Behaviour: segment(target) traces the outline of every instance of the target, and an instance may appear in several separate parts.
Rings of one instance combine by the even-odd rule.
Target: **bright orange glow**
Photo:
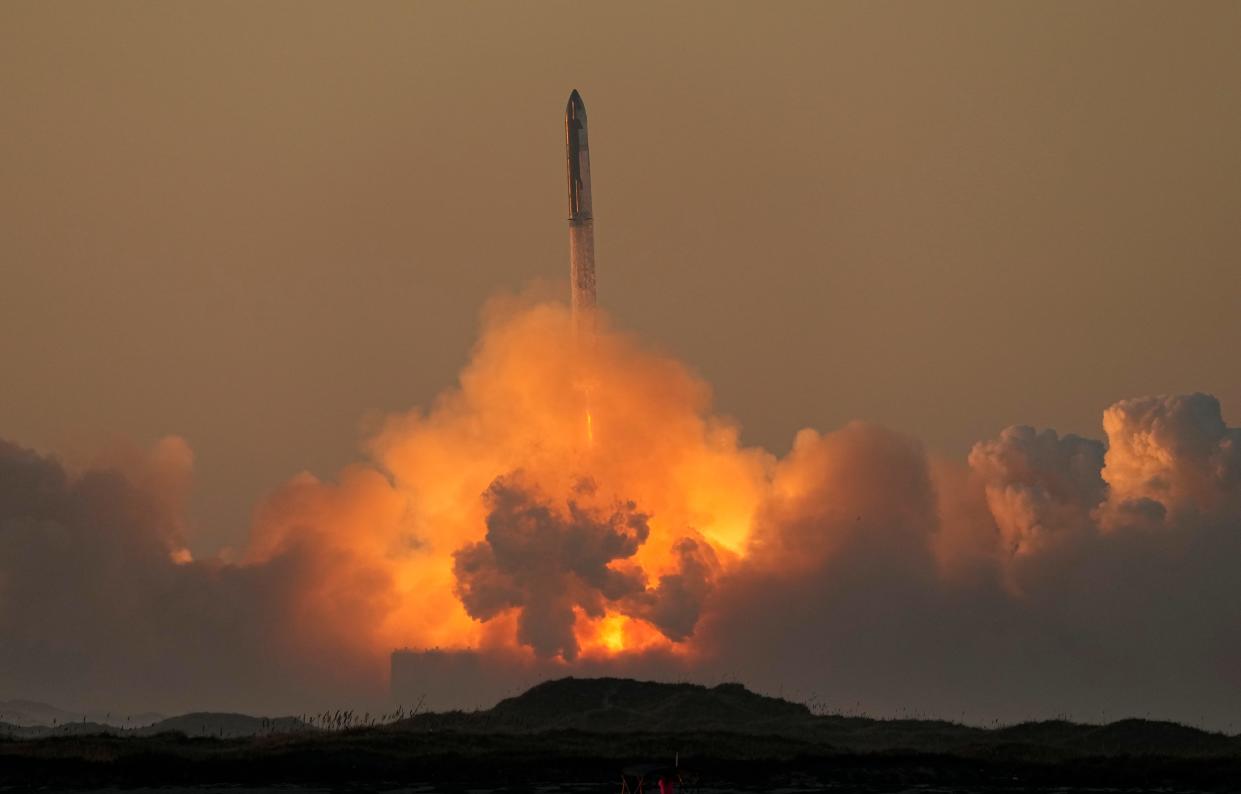
[[[623,616],[609,616],[600,621],[599,636],[603,646],[611,653],[622,652],[625,648],[625,628],[624,624],[627,619]]]
[[[572,630],[582,656],[616,655],[658,649],[692,655],[692,632],[656,626],[664,612],[641,606],[660,596],[661,577],[679,572],[686,561],[676,545],[688,538],[703,564],[695,570],[709,582],[745,556],[753,516],[768,486],[774,461],[765,451],[740,448],[736,426],[709,414],[710,389],[678,362],[643,348],[632,337],[607,329],[603,316],[588,358],[575,343],[570,313],[558,304],[494,308],[486,318],[481,338],[455,389],[439,396],[431,409],[392,417],[369,444],[376,464],[347,469],[334,485],[303,476],[282,487],[257,513],[250,560],[267,559],[313,533],[333,555],[327,575],[307,585],[299,608],[306,621],[296,632],[351,646],[374,662],[396,647],[520,648],[512,610],[485,621],[470,616],[463,603],[454,569],[455,553],[488,537],[487,511],[482,496],[496,478],[519,472],[566,513],[565,498],[601,512],[630,501],[647,519],[649,534],[634,554],[609,566],[645,581],[647,595],[604,605],[603,612],[575,610]],[[609,417],[607,442],[595,445],[595,413]],[[584,402],[588,456],[580,443]],[[594,483],[590,494],[578,492],[584,479]]]
[[[657,649],[682,654],[691,652],[688,643],[673,643],[648,623],[619,614],[609,612],[602,618],[592,619],[579,612],[577,630],[578,640],[582,648],[582,655],[587,658],[610,657],[628,653],[640,653]]]

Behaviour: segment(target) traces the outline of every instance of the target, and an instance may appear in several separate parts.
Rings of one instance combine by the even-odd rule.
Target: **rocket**
[[[585,106],[578,92],[573,90],[568,101],[565,114],[570,257],[571,306],[573,315],[579,328],[583,326],[591,327],[596,300],[595,259],[587,119]]]

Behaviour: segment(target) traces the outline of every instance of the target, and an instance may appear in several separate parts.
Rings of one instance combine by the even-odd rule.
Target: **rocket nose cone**
[[[575,88],[570,94],[566,108],[568,110],[583,113],[585,112],[584,102],[582,100],[580,95]]]

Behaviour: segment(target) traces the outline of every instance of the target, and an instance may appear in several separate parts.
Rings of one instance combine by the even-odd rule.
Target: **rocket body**
[[[571,308],[579,327],[593,325],[593,314],[596,303],[595,259],[587,119],[585,105],[575,89],[569,97],[565,115],[569,221]]]

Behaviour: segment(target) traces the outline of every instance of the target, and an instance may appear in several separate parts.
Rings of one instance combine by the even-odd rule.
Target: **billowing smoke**
[[[182,504],[192,464],[191,451],[181,439],[166,438],[145,454],[128,449],[82,472],[73,473],[54,460],[0,441],[0,685],[9,695],[87,706],[149,705],[153,708],[175,708],[197,703],[273,706],[299,696],[309,681],[296,664],[284,670],[292,622],[287,607],[307,577],[314,577],[315,555],[291,552],[263,567],[232,566],[217,560],[193,561],[185,549]]]
[[[81,473],[9,444],[0,446],[0,682],[14,694],[85,705],[121,701],[151,708],[300,708],[383,693],[389,651],[405,646],[505,660],[478,669],[657,675],[739,678],[762,688],[883,714],[918,712],[980,721],[1068,714],[1091,719],[1150,714],[1225,727],[1241,703],[1241,430],[1226,426],[1217,399],[1203,394],[1124,400],[1103,412],[1103,441],[1015,426],[975,445],[965,462],[939,459],[911,438],[861,422],[827,433],[803,429],[785,458],[741,445],[737,425],[711,413],[709,387],[680,364],[603,325],[588,356],[575,344],[564,308],[511,302],[490,308],[476,349],[458,384],[428,409],[392,418],[370,443],[370,461],[345,468],[332,483],[299,474],[257,508],[248,546],[238,555],[191,560],[182,508],[193,457],[183,441],[166,439],[149,452],[116,454]]]
[[[574,630],[578,609],[589,619],[604,619],[610,608],[620,615],[645,620],[668,639],[680,643],[691,635],[711,584],[713,557],[707,544],[683,537],[672,547],[678,562],[676,572],[662,574],[656,587],[649,588],[642,568],[628,562],[649,538],[648,518],[630,501],[602,509],[589,503],[598,490],[592,480],[579,481],[562,509],[514,474],[494,481],[482,498],[488,510],[486,540],[463,547],[453,555],[458,597],[471,617],[481,621],[492,620],[510,609],[517,612],[517,641],[541,656],[558,656],[570,662],[578,657],[579,647]]]
[[[675,572],[663,574],[651,589],[640,566],[623,564],[637,553],[650,534],[647,517],[630,501],[602,510],[587,503],[597,492],[594,482],[581,480],[562,510],[514,475],[495,480],[484,495],[487,532],[485,540],[463,548],[454,554],[459,597],[471,617],[481,621],[492,620],[510,609],[517,612],[517,641],[532,648],[537,655],[577,659],[579,648],[574,631],[577,608],[588,618],[603,619],[611,607],[617,614],[646,621],[671,641],[680,642],[691,636],[711,584],[715,560],[708,544],[686,537],[672,546],[678,564]]]
[[[987,505],[996,524],[1002,553],[1014,559],[1036,556],[1092,530],[1092,513],[1107,495],[1107,486],[1101,475],[1105,447],[1102,443],[1072,435],[1061,437],[1053,430],[1037,431],[1029,426],[1014,426],[1003,430],[997,439],[976,444],[969,455],[969,466],[982,482]]]
[[[1121,401],[1104,412],[1106,443],[1014,426],[972,448],[967,466],[930,459],[910,441],[873,427],[853,425],[826,436],[804,432],[777,471],[773,498],[756,523],[753,563],[723,586],[707,625],[716,658],[769,688],[789,687],[872,712],[956,715],[980,721],[1070,715],[1097,720],[1149,714],[1228,728],[1241,704],[1241,586],[1231,572],[1241,558],[1241,523],[1233,448],[1237,430],[1226,428],[1215,398],[1200,394]]]
[[[643,591],[644,585],[640,570],[612,567],[632,557],[650,534],[646,516],[636,511],[634,503],[619,504],[610,512],[593,510],[577,501],[594,493],[594,485],[586,480],[575,486],[576,498],[570,498],[563,512],[512,477],[497,479],[484,494],[487,532],[485,541],[466,546],[454,554],[459,597],[471,617],[486,622],[511,609],[517,610],[517,640],[543,656],[558,654],[571,661],[579,652],[573,629],[576,607],[592,617],[603,617],[605,604],[616,604]]]

